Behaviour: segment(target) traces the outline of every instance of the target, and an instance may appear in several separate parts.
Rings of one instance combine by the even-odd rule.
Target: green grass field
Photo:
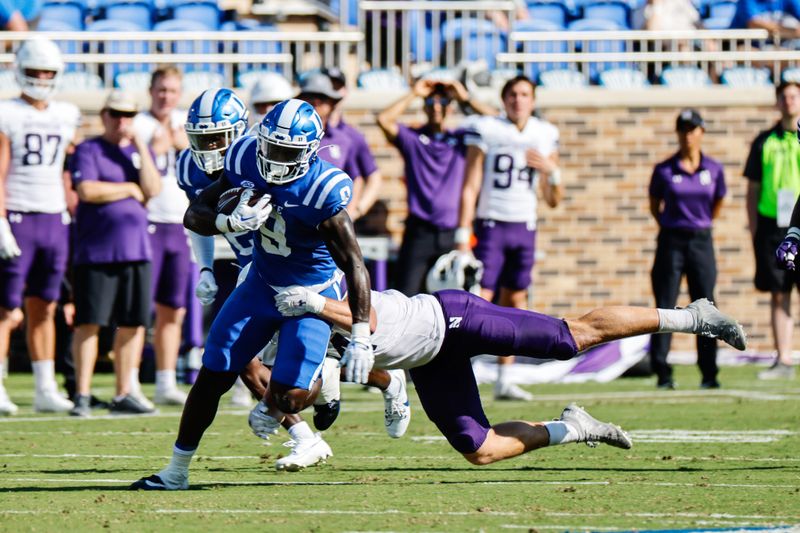
[[[800,388],[796,382],[757,382],[755,367],[722,368],[723,390],[697,391],[698,373],[694,367],[677,367],[678,391],[655,391],[652,379],[624,379],[608,384],[537,386],[535,402],[493,403],[488,387],[485,391],[488,418],[495,422],[511,419],[541,420],[556,417],[568,402],[575,399],[598,418],[617,422],[631,433],[635,447],[627,452],[602,445],[594,450],[582,444],[549,448],[487,467],[473,467],[450,448],[419,409],[414,412],[409,432],[402,440],[391,440],[384,434],[381,397],[350,386],[344,389],[343,413],[325,437],[335,452],[327,464],[296,473],[275,472],[273,462],[289,450],[280,444],[289,438],[284,433],[267,446],[250,434],[245,413],[224,406],[199,449],[190,479],[192,490],[180,492],[129,492],[128,483],[159,470],[167,462],[179,420],[179,409],[163,407],[159,415],[134,418],[105,416],[103,410],[90,420],[32,414],[31,376],[11,375],[6,387],[22,409],[16,417],[0,419],[0,531],[124,530],[129,531],[219,531],[226,527],[244,531],[582,531],[665,529],[709,529],[800,525],[800,438],[797,425]],[[97,393],[111,395],[110,375],[97,376]]]

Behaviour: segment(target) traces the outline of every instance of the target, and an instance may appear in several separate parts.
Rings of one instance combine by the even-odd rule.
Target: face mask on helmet
[[[64,66],[58,46],[51,41],[43,39],[32,39],[23,43],[17,51],[15,61],[16,78],[23,94],[35,100],[48,100],[55,90]],[[49,73],[42,77],[41,72]]]
[[[229,89],[210,89],[205,91],[194,101],[190,107],[187,121],[184,128],[187,134],[193,159],[199,168],[207,174],[211,174],[220,170],[224,167],[224,157],[227,150],[235,140],[243,134],[247,126],[248,112],[244,103]]]
[[[267,183],[278,185],[289,183],[303,176],[308,170],[317,153],[323,133],[321,121],[311,105],[305,102],[292,99],[280,103],[270,110],[257,129],[258,142],[257,163],[260,174]]]
[[[453,251],[440,257],[428,273],[426,280],[427,289],[431,292],[449,289],[456,289],[465,290],[479,296],[483,269],[482,263],[471,254],[457,251]]]
[[[244,124],[238,124],[235,126],[230,126],[222,129],[208,130],[194,130],[190,131],[187,127],[187,133],[193,158],[198,167],[206,173],[212,173],[222,169],[224,165],[224,156],[227,150],[235,139],[239,137],[244,128]]]

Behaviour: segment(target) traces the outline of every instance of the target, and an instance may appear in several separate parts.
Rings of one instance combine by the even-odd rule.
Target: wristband
[[[455,244],[469,244],[472,234],[471,229],[466,227],[460,227],[456,229],[454,238]]]
[[[209,272],[213,275],[214,273],[212,268],[205,266],[200,269],[200,273],[205,272],[203,271],[207,271]]]
[[[351,331],[351,339],[355,339],[359,338],[364,339],[368,339],[370,336],[370,327],[369,323],[360,322],[362,323],[353,323]]]
[[[794,227],[790,227],[788,231],[787,230],[786,238],[791,237],[797,240],[800,240],[800,228]]]
[[[556,167],[548,176],[548,183],[552,186],[558,186],[561,182],[561,172],[560,168]]]
[[[232,228],[231,228],[228,220],[228,216],[223,214],[218,214],[215,220],[215,227],[222,233],[227,233],[232,232]]]

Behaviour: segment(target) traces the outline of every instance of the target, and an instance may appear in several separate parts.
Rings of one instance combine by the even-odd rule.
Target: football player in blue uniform
[[[257,230],[250,270],[225,303],[211,327],[206,343],[202,367],[186,403],[170,464],[158,474],[137,481],[132,489],[188,489],[188,466],[205,430],[212,423],[221,396],[232,386],[237,376],[278,330],[280,339],[265,402],[270,408],[263,416],[273,418],[276,432],[285,413],[295,413],[312,404],[319,390],[319,377],[332,326],[313,314],[287,319],[275,308],[274,295],[286,286],[301,285],[324,296],[341,300],[341,268],[347,281],[353,324],[350,341],[341,360],[350,381],[366,383],[374,358],[369,340],[370,282],[349,216],[345,209],[352,195],[352,181],[343,171],[316,157],[324,127],[312,106],[295,98],[277,104],[265,117],[254,135],[245,135],[234,141],[224,157],[224,175],[201,191],[185,214],[184,225],[201,236]],[[246,188],[231,215],[215,212],[220,194],[233,187]],[[256,194],[262,195],[251,203]]]
[[[185,127],[191,146],[180,153],[176,163],[178,183],[192,202],[199,194],[222,176],[224,167],[224,155],[233,142],[244,134],[247,128],[248,111],[243,101],[229,88],[208,89],[197,97],[190,107]],[[203,305],[210,305],[216,297],[218,289],[213,269],[214,255],[214,237],[202,235],[189,231],[194,253],[200,267],[200,279],[195,290],[197,297]],[[282,422],[294,441],[296,449],[306,451],[302,458],[305,464],[315,463],[332,455],[329,446],[312,432],[299,414],[288,414]],[[271,373],[262,365],[259,357],[254,357],[240,374],[242,381],[248,388],[243,390],[248,397],[251,393],[260,398],[264,397]],[[245,269],[252,259],[254,231],[224,233],[241,269]],[[279,460],[275,467],[292,467],[297,457],[283,461]]]

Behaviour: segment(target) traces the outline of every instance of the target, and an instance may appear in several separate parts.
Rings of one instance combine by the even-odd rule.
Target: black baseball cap
[[[705,129],[705,123],[699,112],[694,109],[687,109],[682,110],[679,114],[676,121],[676,130],[683,131],[690,131],[698,127]]]
[[[340,68],[335,66],[321,68],[321,72],[330,78],[332,82],[337,83],[341,85],[346,85],[346,76]]]

